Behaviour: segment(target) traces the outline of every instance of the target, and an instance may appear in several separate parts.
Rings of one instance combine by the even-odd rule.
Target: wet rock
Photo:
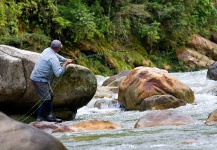
[[[110,77],[105,77],[101,75],[95,75],[97,80],[97,86],[100,87],[101,87],[104,81]]]
[[[122,76],[124,77],[121,77],[113,81],[108,85],[106,86],[111,87],[119,87],[120,83],[126,78],[126,76]]]
[[[54,130],[53,133],[60,132],[79,132],[95,130],[109,130],[120,129],[121,127],[121,126],[115,123],[109,121],[99,120],[88,120],[90,121],[86,121],[75,124],[69,125],[64,125],[60,127],[59,128]]]
[[[61,124],[55,122],[51,122],[43,121],[39,122],[35,121],[36,122],[32,122],[28,125],[30,125],[42,130],[50,130],[48,129],[53,130],[59,128],[60,125],[61,127]]]
[[[120,84],[119,88],[118,97],[118,101],[119,101],[124,105],[127,110],[139,110],[141,104],[143,100],[151,96],[158,95],[171,95],[188,103],[190,103],[194,102],[194,94],[192,90],[186,85],[178,80],[170,76],[167,72],[167,71],[156,68],[142,67],[138,67],[134,69],[133,69]]]
[[[207,125],[217,125],[217,109],[215,110],[211,113],[209,115],[205,123]]]
[[[127,75],[130,71],[131,70],[127,70],[123,71],[120,73],[116,75],[112,76],[103,82],[102,86],[106,86],[110,84],[112,82],[119,78]]]
[[[208,79],[215,80],[216,82],[217,78],[217,62],[215,62],[208,67],[207,76]]]
[[[103,99],[101,100],[97,100],[94,105],[94,107],[101,109],[106,108],[120,108],[120,105],[118,101],[114,99],[110,100],[107,100]]]
[[[59,140],[47,133],[38,129],[27,124],[21,123],[14,120],[10,118],[4,114],[0,112],[0,137],[1,149],[4,150],[15,149],[24,150],[28,149],[35,150],[43,150],[47,149],[58,150],[66,150],[66,148]]]
[[[171,95],[156,95],[149,97],[143,100],[140,106],[140,111],[151,110],[160,110],[164,109],[175,108],[177,107],[186,105],[186,102],[182,101],[183,100],[178,99]]]
[[[118,89],[118,87],[106,87],[102,86],[104,87],[98,87],[96,92],[94,96],[94,98],[110,98],[114,95],[113,94],[117,93]]]
[[[194,123],[194,122],[193,118],[189,116],[173,110],[157,110],[159,111],[154,111],[140,118],[137,122],[134,127],[137,128],[141,128],[157,126],[175,126],[186,125]]]

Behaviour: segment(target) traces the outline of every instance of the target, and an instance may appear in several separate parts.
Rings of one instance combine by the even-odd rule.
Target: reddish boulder
[[[194,121],[193,118],[189,116],[173,110],[160,110],[158,111],[154,111],[140,118],[137,122],[134,127],[137,128],[151,127],[156,126],[177,126],[190,124],[195,122]]]
[[[194,94],[192,90],[186,85],[168,74],[167,71],[156,68],[142,67],[138,67],[134,69],[133,69],[120,84],[119,88],[118,97],[118,101],[119,101],[124,105],[127,110],[139,110],[141,104],[143,100],[151,96],[158,95],[172,95],[176,98],[180,99],[188,103],[190,103],[194,102]]]
[[[95,130],[110,130],[119,129],[122,127],[117,124],[109,121],[99,120],[88,120],[90,121],[85,121],[75,124],[70,125],[66,125],[60,126],[57,130],[56,128],[53,132],[55,133],[56,132],[79,132]]]

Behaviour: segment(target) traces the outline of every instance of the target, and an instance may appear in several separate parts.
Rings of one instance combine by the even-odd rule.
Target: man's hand
[[[63,65],[66,66],[72,62],[72,59],[66,59],[66,60]]]

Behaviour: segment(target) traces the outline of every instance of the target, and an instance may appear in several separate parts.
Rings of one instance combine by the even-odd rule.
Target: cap
[[[57,40],[53,40],[51,43],[51,46],[49,47],[54,48],[61,48],[62,46],[62,45],[61,41]]]

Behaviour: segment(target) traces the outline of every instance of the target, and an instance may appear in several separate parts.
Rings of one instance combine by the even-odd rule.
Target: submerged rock
[[[60,123],[52,122],[43,121],[39,122],[35,121],[36,122],[32,122],[28,124],[42,130],[49,130],[49,129],[53,130],[58,128],[60,128],[58,127],[62,125]]]
[[[94,107],[99,108],[97,109],[111,108],[121,108],[121,105],[118,101],[114,99],[110,100],[100,99],[102,100],[97,100],[94,105]]]
[[[189,116],[173,110],[157,110],[159,111],[154,111],[140,118],[137,122],[134,127],[137,128],[151,127],[156,126],[175,126],[186,125],[194,123],[194,122],[193,118]]]
[[[205,123],[207,125],[217,125],[217,109],[215,110],[211,113],[209,115]]]
[[[85,121],[75,124],[70,125],[66,125],[60,126],[57,130],[56,128],[53,132],[55,133],[56,132],[79,132],[95,130],[109,130],[120,129],[121,127],[121,126],[115,123],[109,121],[99,120],[88,120],[90,121]]]
[[[167,71],[156,68],[142,67],[137,67],[130,72],[124,80],[120,83],[118,95],[118,101],[119,101],[124,105],[127,110],[139,110],[141,105],[142,101],[147,98],[156,95],[171,95],[178,99],[180,99],[184,101],[185,102],[190,103],[194,102],[194,94],[192,90],[186,85],[178,80],[170,76],[167,72]]]
[[[66,148],[59,140],[47,133],[29,125],[15,121],[4,114],[0,112],[0,137],[1,149],[4,150],[14,149],[23,150],[31,149],[32,150],[45,150],[49,149],[56,150],[66,150]]]

